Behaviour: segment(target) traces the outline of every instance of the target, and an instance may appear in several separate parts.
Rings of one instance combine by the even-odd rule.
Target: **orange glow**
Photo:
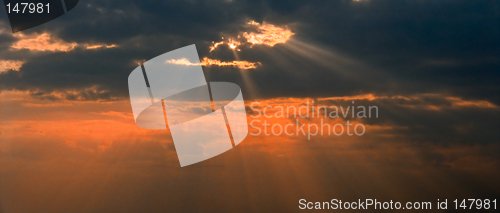
[[[230,66],[237,67],[240,69],[256,69],[258,65],[261,65],[261,63],[254,63],[246,61],[239,61],[223,62],[219,61],[221,60],[211,59],[210,59],[206,57],[201,61],[201,65],[204,66]]]
[[[20,39],[12,45],[11,48],[18,50],[26,49],[32,51],[42,51],[63,52],[67,52],[72,50],[79,45],[75,42],[69,43],[53,37],[47,33],[37,34],[31,35],[27,35],[20,33],[13,36]]]
[[[211,52],[216,49],[218,45],[224,44],[223,40],[222,42],[216,42],[218,43],[212,42],[213,44],[210,48],[210,52]]]
[[[139,66],[145,62],[147,61],[143,59],[141,60],[134,60],[133,59],[132,64],[137,65]]]
[[[232,66],[237,67],[241,69],[256,69],[259,64],[260,66],[260,63],[254,63],[246,61],[239,61],[223,62],[219,61],[221,60],[211,59],[204,57],[200,64],[191,62],[187,59],[185,58],[179,59],[175,59],[167,60],[166,63],[181,65],[190,66],[202,65],[203,66]]]
[[[336,97],[326,98],[318,99],[322,101],[333,100],[341,100],[345,101],[352,100],[360,100],[364,99],[372,101],[373,100],[378,99],[381,97],[377,97],[372,94],[368,94],[364,95],[351,96],[343,97]]]
[[[232,49],[235,49],[242,44],[242,43],[234,39],[230,38],[229,38],[227,42],[223,41],[215,43],[216,42],[212,42],[213,44],[210,48],[210,52],[211,52],[216,49],[219,45],[226,44]]]
[[[236,48],[240,45],[241,45],[241,43],[233,39],[229,39],[228,44],[231,49],[235,49]]]
[[[18,139],[28,141],[37,141],[41,138],[60,141],[72,147],[92,152],[103,151],[116,142],[122,142],[134,138],[143,138],[140,140],[152,140],[169,141],[168,130],[148,130],[139,128],[135,125],[128,100],[118,101],[71,101],[65,100],[63,95],[58,99],[36,96],[29,92],[15,91],[5,91],[0,94],[0,103],[4,109],[17,109],[10,113],[0,113],[0,125],[2,129],[1,140],[14,141]],[[298,120],[300,124],[314,123],[318,124],[322,118],[324,123],[332,126],[337,123],[344,123],[346,119],[341,117],[332,119],[323,117],[312,116],[308,118],[301,118],[299,114],[312,109],[308,108],[299,108],[308,102],[312,103],[313,99],[307,98],[277,98],[271,99],[258,100],[260,104],[251,109],[251,102],[246,104],[249,113],[247,117],[249,125],[252,121],[257,121],[254,126],[270,132],[272,127],[262,127],[263,122],[285,125],[289,124],[297,125],[294,121]],[[271,153],[278,152],[283,148],[272,144],[290,144],[304,139],[303,135],[295,135],[291,136],[283,135],[257,136],[248,135],[250,141],[265,140],[274,142],[261,147],[260,151]],[[374,137],[389,138],[395,137],[398,131],[407,127],[388,125],[366,125],[366,133]],[[277,106],[292,107],[298,109],[295,114],[281,117],[275,115]],[[351,148],[352,144],[361,143],[354,139],[341,136],[342,140],[335,143],[336,147]],[[348,101],[344,104],[350,105],[350,101],[362,97],[370,97],[370,95],[345,97],[341,101]],[[263,114],[257,118],[253,108],[263,112],[265,106],[271,106],[266,111],[267,117]],[[316,136],[317,140],[334,140],[338,136]],[[321,99],[316,99],[315,107],[333,104],[331,103],[321,103]],[[249,128],[249,133],[256,133],[256,128]],[[76,91],[64,91],[57,94],[74,93]],[[350,123],[355,125],[361,121],[354,119]],[[342,102],[334,105],[343,106]],[[460,162],[453,160],[454,164]],[[89,143],[93,145],[89,148]]]
[[[210,48],[210,52],[216,49],[219,45],[223,44],[227,44],[231,49],[235,49],[242,45],[242,41],[240,40],[245,40],[253,45],[260,44],[267,45],[272,47],[277,44],[281,43],[285,43],[295,34],[287,28],[278,27],[274,25],[266,23],[261,24],[254,21],[251,21],[246,24],[256,29],[257,32],[245,32],[241,33],[237,38],[228,38],[227,41],[216,42],[212,42],[213,44]],[[242,37],[245,39],[240,39]]]
[[[22,66],[25,62],[24,61],[12,60],[0,60],[0,73],[9,71],[10,70],[19,71]]]
[[[33,98],[29,92],[13,91],[0,92],[0,103],[4,109],[16,109],[10,113],[0,113],[0,126],[2,130],[0,141],[6,141],[15,144],[19,141],[27,142],[32,141],[51,141],[60,142],[68,147],[88,153],[103,153],[115,144],[128,144],[148,141],[171,142],[168,130],[148,130],[139,128],[135,125],[128,101],[113,101],[109,102],[87,101],[73,101],[61,100],[55,101]],[[377,144],[377,140],[372,141],[365,138],[356,139],[351,137],[324,136],[317,136],[315,140],[324,142],[316,144],[321,146],[330,147],[337,157],[346,157],[359,163],[365,163],[370,167],[370,162],[389,163],[403,160],[406,164],[412,161],[407,159],[418,160],[415,164],[421,164],[423,159],[418,156],[421,150],[415,150],[414,145],[395,141],[391,142],[388,140],[395,137],[396,131],[403,127],[393,126],[366,125],[366,129],[370,139],[380,136],[385,142]],[[300,151],[292,148],[298,144],[304,145],[311,142],[304,142],[304,137],[300,135],[289,136],[283,135],[257,136],[249,135],[242,145],[248,149],[270,154],[284,154]],[[476,147],[472,153],[467,151],[471,146],[451,147],[434,146],[428,148],[445,157],[445,163],[459,170],[463,164],[468,166],[462,169],[474,171],[474,163],[467,163],[472,157],[478,162],[490,162],[483,165],[490,167],[497,165],[498,161],[491,162],[491,158],[482,155],[492,147]],[[277,98],[271,99],[259,100],[261,112],[265,106],[273,106],[266,112],[270,115],[275,113],[274,106],[294,106],[298,108],[308,101],[312,103],[313,99],[299,98]],[[274,124],[288,125],[293,124],[295,119],[291,120],[287,117],[281,118],[274,116],[270,118],[263,116],[255,119],[250,112],[248,116],[248,121],[261,120],[253,126],[265,129],[261,125],[263,121]],[[306,119],[298,118],[301,123],[317,123],[319,118]],[[331,124],[344,122],[342,117],[335,119],[325,119],[324,121]],[[249,133],[256,133],[255,128],[249,128]],[[347,101],[354,97],[345,97]],[[356,124],[357,120],[352,120],[352,124]],[[2,151],[8,152],[9,148]],[[246,103],[248,108],[250,103]]]
[[[180,65],[188,66],[192,66],[201,65],[197,63],[193,63],[189,61],[189,60],[185,58],[180,58],[182,59],[175,59],[167,60],[166,63]]]
[[[109,45],[105,44],[86,44],[88,43],[79,44],[75,42],[66,42],[60,39],[56,38],[48,33],[36,34],[31,35],[27,35],[21,33],[13,35],[20,40],[11,45],[11,49],[19,50],[26,49],[32,51],[39,51],[46,52],[44,51],[59,52],[68,52],[73,50],[77,47],[82,47],[88,50],[92,50],[96,49],[107,48],[105,49],[118,47],[118,45],[114,44]]]
[[[86,49],[97,49],[104,48],[108,49],[109,48],[114,48],[118,46],[114,44],[111,45],[99,44],[97,45],[85,45],[86,47]]]
[[[499,107],[490,102],[486,101],[467,101],[457,97],[447,97],[447,100],[451,101],[453,104],[453,106],[464,107],[469,107],[488,108],[495,108]]]
[[[232,187],[222,187],[221,192],[237,198],[249,199],[252,204],[260,205],[277,196],[283,196],[287,200],[297,200],[295,195],[301,194],[313,201],[328,201],[333,196],[357,198],[360,188],[367,197],[377,197],[380,189],[388,189],[385,196],[411,201],[421,199],[421,192],[444,197],[470,197],[470,187],[460,188],[464,180],[476,181],[487,190],[497,190],[500,161],[497,154],[500,149],[500,144],[485,144],[421,143],[400,136],[406,136],[393,126],[367,126],[367,137],[331,136],[318,136],[308,141],[305,136],[269,135],[256,136],[249,134],[244,141],[231,151],[192,167],[180,168],[175,148],[168,130],[146,130],[135,125],[128,100],[114,102],[50,100],[40,100],[32,97],[29,92],[3,91],[0,96],[0,171],[3,175],[0,187],[7,196],[2,196],[2,202],[7,203],[10,209],[3,205],[5,212],[34,212],[45,208],[49,212],[65,212],[92,211],[103,208],[103,203],[113,202],[114,198],[127,193],[127,201],[119,200],[116,206],[126,205],[123,211],[136,208],[134,201],[143,199],[145,195],[156,198],[157,202],[170,207],[180,199],[167,203],[172,197],[172,193],[156,193],[160,191],[174,192],[182,197],[191,198],[193,185],[208,189],[198,197],[211,197],[222,183]],[[266,106],[298,106],[313,99],[293,98],[263,99],[261,109]],[[269,123],[290,124],[289,118],[252,118],[249,113],[248,122],[260,119]],[[34,103],[44,105],[26,107],[21,103]],[[249,133],[256,133],[255,128],[249,127]],[[301,122],[318,122],[301,118]],[[227,211],[237,212],[239,207]],[[355,97],[343,97],[346,101]],[[261,199],[263,193],[270,193]],[[146,205],[152,204],[146,198]],[[416,198],[410,194],[419,194]],[[199,207],[198,211],[207,210]],[[451,190],[448,194],[440,194]]]
[[[137,134],[144,135],[155,131],[141,129],[135,125],[128,100],[110,101],[87,101],[83,98],[76,98],[71,101],[64,99],[66,94],[79,95],[83,92],[74,91],[54,92],[49,95],[33,95],[34,92],[10,91],[0,93],[1,104],[6,109],[16,109],[14,113],[4,113],[0,115],[0,125],[4,129],[1,138],[21,137],[16,131],[35,132],[41,132],[46,136],[59,139],[76,147],[74,140],[81,141],[100,141],[105,148],[113,141],[125,140],[130,134]],[[259,100],[260,104],[256,105],[250,110],[251,102],[245,104],[249,110],[248,119],[249,123],[255,120],[261,120],[255,126],[261,127],[262,122],[285,125],[294,123],[297,118],[301,123],[319,123],[321,118],[326,123],[332,124],[344,122],[345,118],[340,117],[332,119],[323,117],[323,113],[313,114],[310,108],[303,107],[305,103],[311,103],[315,100],[308,98],[277,98],[271,99]],[[392,126],[366,125],[367,133],[382,136],[386,135],[391,136],[391,132],[405,127]],[[293,107],[298,110],[291,114],[282,116],[274,116],[278,112],[276,106]],[[267,117],[263,114],[257,118],[253,109],[257,109],[262,112],[266,106],[271,106],[266,112]],[[301,137],[281,135],[276,137],[283,138],[283,141],[294,141]],[[331,104],[317,99],[313,105],[317,107]],[[349,100],[354,100],[357,96],[347,97],[339,101],[347,101],[347,105],[350,105]],[[98,89],[90,88],[82,91],[87,94],[91,90],[95,93],[99,93]],[[311,116],[307,118],[300,118],[301,113],[305,115],[308,110]],[[32,139],[29,133],[24,135],[35,141],[36,135]],[[353,125],[357,124],[359,120],[350,120]],[[249,131],[255,133],[255,129],[250,127]],[[334,105],[343,106],[342,102]]]
[[[265,23],[261,24],[251,20],[248,24],[249,25],[257,27],[258,32],[252,32],[248,33],[248,32],[243,33],[243,37],[245,37],[249,43],[256,44],[262,44],[267,45],[272,47],[273,46],[280,43],[286,43],[294,33],[289,30],[290,29],[277,27],[273,25]]]

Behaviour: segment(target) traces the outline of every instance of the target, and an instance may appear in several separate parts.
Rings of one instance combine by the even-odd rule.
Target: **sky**
[[[496,1],[440,0],[396,0],[282,1],[274,0],[240,1],[236,0],[178,1],[81,0],[75,8],[55,20],[21,32],[12,33],[6,13],[0,12],[0,213],[21,212],[99,212],[298,211],[299,198],[314,201],[371,199],[409,201],[435,201],[439,199],[498,198],[500,194],[500,143],[499,123],[500,115],[500,3]],[[197,164],[181,169],[169,131],[142,129],[135,124],[129,99],[127,77],[140,64],[161,54],[195,43],[207,81],[231,81],[241,86],[250,122],[256,120],[287,124],[295,121],[289,118],[252,118],[251,103],[260,102],[262,106],[302,106],[311,101],[324,106],[378,106],[379,118],[352,120],[367,125],[364,136],[318,136],[311,139],[301,135],[259,136],[250,135],[231,151]],[[168,63],[191,65],[189,61],[178,59]],[[313,119],[300,119],[301,124],[320,122]],[[326,122],[346,122],[343,117]]]

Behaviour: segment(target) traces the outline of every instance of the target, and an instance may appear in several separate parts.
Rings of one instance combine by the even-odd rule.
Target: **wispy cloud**
[[[22,66],[25,62],[24,61],[14,60],[0,60],[0,73],[6,72],[10,70],[17,71],[19,71]]]
[[[262,44],[267,45],[272,47],[277,44],[287,42],[294,33],[293,33],[287,28],[278,27],[264,22],[261,24],[251,20],[248,24],[249,25],[257,27],[257,32],[247,32],[243,33],[243,37],[245,37],[249,43],[254,44]]]
[[[196,66],[201,64],[197,63],[193,63],[189,61],[189,60],[185,58],[180,58],[182,59],[175,59],[167,60],[166,63],[171,64],[181,65],[188,66]]]
[[[82,43],[80,44],[76,42],[67,42],[52,35],[46,32],[40,34],[36,34],[28,35],[20,33],[14,35],[15,38],[20,39],[10,46],[13,50],[22,50],[24,49],[36,52],[68,52],[73,50],[78,47],[81,47],[85,49],[90,50],[104,48],[114,48],[119,45],[113,44],[104,44]]]
[[[118,46],[114,44],[111,45],[101,44],[92,45],[88,44],[84,46],[86,46],[86,49],[93,49],[108,48],[114,48]]]
[[[75,42],[66,42],[60,39],[55,38],[48,33],[37,34],[31,35],[27,35],[21,33],[13,35],[20,40],[11,45],[11,49],[19,50],[26,49],[32,51],[41,51],[46,52],[44,51],[59,52],[67,52],[72,50],[79,45]]]
[[[246,27],[250,30],[241,33],[236,37],[229,37],[225,39],[223,36],[223,41],[219,42],[212,42],[212,46],[209,47],[211,52],[221,45],[224,44],[228,45],[232,49],[236,49],[245,42],[254,45],[266,45],[272,47],[280,43],[286,43],[294,34],[291,30],[286,27],[280,27],[264,22],[261,24],[252,20],[246,23]]]
[[[166,63],[170,64],[174,64],[188,66],[195,66],[199,65],[206,66],[229,66],[236,67],[240,69],[255,69],[262,64],[258,62],[256,63],[245,61],[235,61],[223,62],[219,60],[215,59],[210,59],[206,57],[199,63],[194,63],[185,58],[179,59],[175,59],[167,60]]]
[[[206,57],[201,61],[201,65],[204,66],[231,66],[236,67],[240,69],[256,69],[258,65],[261,65],[261,63],[254,63],[246,61],[237,61],[223,62],[219,60],[214,59],[210,59]]]

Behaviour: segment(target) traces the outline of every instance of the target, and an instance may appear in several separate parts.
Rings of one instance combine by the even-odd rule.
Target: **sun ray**
[[[240,68],[239,67],[239,72],[245,85],[246,91],[250,94],[251,98],[255,98],[258,97],[258,92],[253,81],[249,75],[249,73],[244,70]],[[232,51],[234,56],[236,60],[240,60],[240,58],[237,52],[233,49]]]

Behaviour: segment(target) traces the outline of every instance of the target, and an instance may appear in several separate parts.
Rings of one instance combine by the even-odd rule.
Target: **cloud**
[[[112,210],[135,212],[144,212],[144,206],[150,209],[183,211],[237,211],[243,207],[248,209],[295,210],[297,200],[306,196],[315,201],[329,201],[332,196],[356,202],[360,194],[379,200],[388,200],[396,196],[403,202],[407,200],[430,199],[437,194],[443,197],[469,197],[476,194],[492,197],[497,196],[500,159],[498,155],[500,147],[497,143],[483,144],[467,144],[431,143],[403,138],[400,134],[405,133],[403,128],[397,128],[401,123],[372,128],[364,137],[318,137],[306,142],[303,137],[276,136],[258,137],[249,135],[245,140],[231,151],[190,167],[180,168],[173,143],[167,130],[145,130],[136,126],[130,113],[130,104],[126,101],[101,102],[63,101],[70,105],[49,105],[54,101],[34,99],[28,92],[15,91],[9,92],[3,91],[0,95],[2,110],[12,110],[11,113],[0,113],[0,179],[2,211],[41,212],[76,212],[80,211],[105,212]],[[333,100],[340,104],[350,105],[352,101],[390,101],[389,106],[396,105],[401,100],[415,100],[410,97],[382,97],[367,95]],[[291,105],[300,106],[306,99],[269,99],[260,101],[272,105]],[[221,192],[217,200],[223,207],[215,207],[205,198],[217,190]],[[26,102],[48,105],[43,107],[21,105]],[[463,108],[456,113],[462,115],[469,113],[471,109]],[[452,139],[463,135],[445,133],[441,134]],[[395,189],[383,194],[378,193],[382,188]],[[434,100],[421,97],[427,103],[436,104]],[[196,200],[200,205],[183,205]],[[196,185],[197,196],[193,197],[193,185]],[[446,95],[435,98],[446,102]],[[233,206],[235,198],[243,202]],[[270,198],[277,202],[269,206]],[[260,118],[274,123],[274,119]],[[221,183],[231,186],[220,188]],[[396,113],[409,113],[406,109]],[[428,114],[436,111],[423,110]],[[288,122],[283,118],[277,122]],[[383,117],[390,116],[384,112]]]
[[[195,66],[199,65],[204,66],[229,66],[236,67],[240,69],[256,69],[259,64],[260,66],[260,63],[254,63],[246,61],[240,61],[222,62],[219,60],[214,59],[210,59],[206,57],[204,57],[200,63],[193,63],[189,61],[189,60],[185,58],[179,59],[175,59],[167,60],[166,63],[173,64],[189,66]]]
[[[265,106],[270,106],[266,114],[274,117],[268,119],[262,117],[256,120],[262,119],[283,124],[294,123],[297,118],[303,123],[329,123],[333,125],[337,123],[345,123],[344,119],[349,120],[353,123],[365,123],[367,134],[371,137],[386,137],[403,141],[410,141],[420,144],[430,143],[437,144],[495,144],[500,136],[494,129],[500,128],[497,121],[500,117],[494,115],[500,111],[500,107],[484,100],[466,100],[441,94],[422,94],[410,96],[375,96],[371,94],[364,95],[323,98],[287,98],[259,100],[253,107],[262,113]],[[331,106],[348,108],[354,106],[359,112],[359,106],[363,106],[367,109],[371,106],[377,106],[378,117],[366,118],[351,117],[349,113],[348,117],[330,118],[332,111]],[[288,113],[284,118],[276,118],[275,114],[278,106],[284,107]],[[251,116],[249,122],[259,113],[250,108],[252,101],[247,106],[247,111]],[[309,119],[301,119],[299,113],[305,115],[309,112]],[[286,107],[298,108],[298,111],[290,110]],[[328,110],[320,109],[323,105]],[[316,113],[320,116],[310,116]],[[267,126],[269,133],[271,126]]]
[[[63,52],[67,52],[73,50],[78,44],[75,42],[68,43],[56,38],[54,38],[48,33],[37,34],[31,35],[27,35],[20,33],[13,35],[19,40],[13,44],[12,44],[11,48],[16,50],[20,50],[25,49],[32,51],[42,51]]]
[[[257,27],[257,32],[247,32],[243,33],[243,37],[245,37],[249,43],[254,44],[262,44],[267,45],[272,47],[273,46],[280,43],[286,43],[294,33],[289,30],[290,29],[277,27],[271,24],[265,23],[265,22],[261,24],[251,20],[248,24],[249,25]]]
[[[74,90],[54,91],[50,92],[38,91],[34,90],[29,92],[31,96],[39,99],[44,99],[56,101],[62,101],[66,100],[73,101],[113,101],[122,100],[122,98],[118,96],[114,96],[110,91],[95,86],[93,87]]]
[[[0,73],[10,71],[8,70],[19,71],[22,66],[25,62],[24,61],[12,60],[0,60]]]
[[[202,66],[231,66],[236,67],[240,69],[256,69],[258,65],[261,65],[261,63],[256,63],[245,61],[238,61],[222,62],[219,60],[214,59],[210,59],[206,57],[205,56],[201,62],[200,62]]]
[[[24,32],[26,37],[15,37],[2,22],[0,26],[0,57],[4,61],[23,61],[18,71],[3,72],[0,76],[0,144],[1,212],[76,212],[80,211],[107,212],[120,210],[134,212],[171,210],[180,212],[193,211],[239,211],[242,206],[253,211],[295,211],[298,195],[321,201],[337,197],[356,200],[360,194],[389,201],[395,197],[410,201],[438,195],[442,197],[498,197],[498,157],[500,88],[498,84],[500,63],[497,2],[461,0],[447,1],[370,1],[366,4],[352,1],[284,1],[274,0],[252,1],[147,1],[89,0],[62,17]],[[308,142],[302,137],[250,137],[232,151],[190,168],[179,170],[173,145],[167,131],[144,131],[134,125],[128,100],[127,76],[137,65],[166,52],[195,43],[200,56],[229,66],[203,66],[209,81],[227,81],[239,84],[247,102],[257,100],[270,105],[300,105],[315,99],[317,104],[351,106],[353,101],[358,105],[378,105],[380,112],[377,120],[355,120],[367,124],[368,137],[354,139],[347,137],[318,137]],[[221,184],[231,186],[222,190],[221,206],[204,205],[205,200],[192,197],[192,186],[198,186],[200,198],[213,195]],[[262,26],[271,25],[294,33],[286,42],[274,43],[274,35],[282,39],[280,32],[265,34]],[[241,72],[234,62],[258,63],[255,72]],[[244,33],[254,36],[255,46],[247,42]],[[185,206],[194,199],[201,205]],[[376,194],[382,189],[389,189],[385,195]],[[290,119],[279,119],[274,122],[287,123]],[[1,20],[7,20],[6,13],[0,13]],[[236,200],[242,201],[240,206],[228,201]],[[171,191],[187,193],[172,196]],[[275,200],[276,205],[268,206],[269,200]],[[247,24],[250,19],[260,24]]]
[[[23,49],[35,52],[68,52],[73,50],[78,47],[82,47],[89,50],[97,49],[102,48],[114,48],[118,46],[115,44],[108,45],[106,44],[91,44],[85,43],[79,44],[75,42],[66,42],[46,32],[40,34],[34,34],[28,35],[21,33],[17,33],[13,36],[18,39],[18,40],[9,47],[15,50],[23,50]]]
[[[243,43],[249,43],[253,45],[266,45],[272,47],[277,44],[285,43],[295,34],[286,27],[278,27],[271,24],[265,22],[261,24],[252,20],[248,22],[244,25],[248,27],[247,31],[239,33],[237,38],[230,37],[220,42],[212,42],[212,46],[209,47],[211,52],[216,49],[219,45],[226,44],[231,49],[235,49],[239,47]],[[241,51],[240,48],[236,50]],[[224,39],[224,37],[221,38]]]
[[[180,58],[182,59],[171,59],[166,61],[165,63],[172,64],[188,66],[198,66],[201,64],[199,63],[193,63],[189,61],[189,60],[185,58]]]
[[[83,45],[86,46],[86,49],[93,49],[108,48],[115,48],[118,46],[113,44],[113,45],[97,44],[92,45],[86,44],[88,45]]]
[[[441,94],[423,94],[408,96],[376,96],[372,94],[367,94],[363,95],[351,96],[344,97],[340,97],[322,98],[317,100],[324,101],[349,101],[362,100],[375,101],[388,100],[395,101],[395,104],[411,108],[417,109],[440,110],[445,110],[461,108],[492,109],[500,109],[500,107],[497,105],[488,101],[480,100],[464,100],[463,98],[446,96]]]

